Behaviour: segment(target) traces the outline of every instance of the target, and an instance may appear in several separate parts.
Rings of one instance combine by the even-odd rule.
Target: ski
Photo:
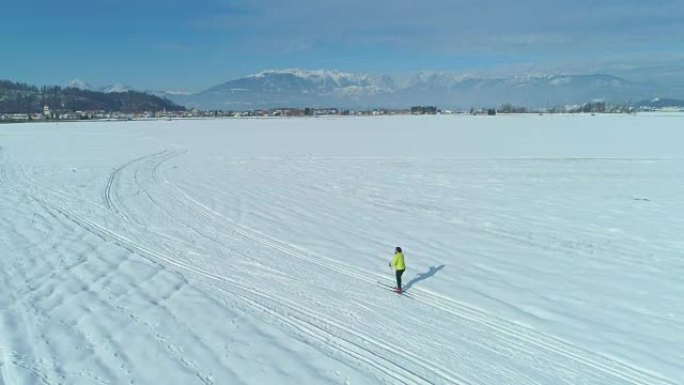
[[[394,286],[391,285],[380,281],[377,281],[377,282],[381,287],[385,289],[393,292],[407,297],[411,297],[411,295],[404,290],[405,291],[397,291]]]

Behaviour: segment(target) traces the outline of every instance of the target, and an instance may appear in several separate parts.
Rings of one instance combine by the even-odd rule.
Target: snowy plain
[[[0,125],[0,384],[250,384],[673,385],[684,381],[684,114],[645,114],[641,115],[449,116],[60,123]],[[404,248],[408,266],[404,281],[408,296],[397,295],[377,283],[393,283],[388,264],[395,246]]]

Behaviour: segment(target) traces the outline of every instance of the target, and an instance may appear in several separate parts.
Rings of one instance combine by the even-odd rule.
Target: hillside
[[[43,111],[45,104],[53,110],[70,111],[104,111],[111,112],[115,111],[130,113],[149,111],[154,112],[164,110],[184,110],[185,108],[165,98],[138,91],[116,92],[100,92],[72,87],[64,87],[54,86],[41,88],[31,85],[4,80],[0,80],[0,113],[34,113]]]

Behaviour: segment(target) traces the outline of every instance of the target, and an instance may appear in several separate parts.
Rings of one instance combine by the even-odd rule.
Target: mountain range
[[[123,83],[117,83],[109,85],[102,87],[93,87],[90,83],[83,81],[79,79],[75,79],[70,82],[66,85],[66,88],[75,88],[84,91],[91,91],[109,93],[122,93],[130,91],[134,91],[134,88],[127,85]]]
[[[226,82],[197,93],[154,92],[181,105],[203,109],[242,110],[263,108],[296,107],[382,108],[405,108],[417,105],[433,105],[443,108],[460,108],[496,106],[506,103],[530,107],[539,107],[585,103],[596,99],[617,104],[632,104],[636,101],[653,99],[657,97],[684,98],[684,90],[664,87],[652,82],[637,82],[606,74],[571,75],[565,74],[532,74],[490,78],[455,75],[443,72],[421,72],[401,82],[387,75],[370,75],[321,70],[313,71],[294,69],[280,70],[270,70]]]

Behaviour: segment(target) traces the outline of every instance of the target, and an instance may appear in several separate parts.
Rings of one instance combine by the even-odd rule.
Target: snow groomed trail
[[[444,212],[429,203],[444,197],[441,193],[431,197],[398,170],[426,178],[424,164],[443,166],[444,157],[393,158],[282,156],[215,158],[203,155],[197,145],[161,145],[157,131],[154,138],[114,164],[108,158],[81,182],[89,192],[82,194],[43,176],[46,169],[22,163],[5,145],[0,155],[0,184],[3,194],[3,244],[8,245],[9,257],[2,257],[2,285],[9,290],[2,303],[2,382],[7,383],[158,383],[160,378],[167,383],[291,383],[493,384],[677,384],[676,380],[634,362],[604,353],[520,321],[506,320],[504,310],[473,304],[459,297],[459,291],[427,284],[441,279],[454,262],[447,260],[431,274],[408,276],[410,298],[378,289],[377,280],[391,282],[391,275],[380,268],[390,256],[374,255],[358,263],[356,256],[339,253],[349,244],[360,243],[392,216],[376,214],[406,209],[393,200],[371,195],[384,187],[384,179],[370,176],[369,167],[391,172],[402,199],[415,204],[423,220],[435,223]],[[481,241],[491,237],[519,253],[517,248],[552,250],[577,254],[578,245],[564,248],[562,243],[526,237],[494,225],[482,227],[462,219],[452,224]],[[447,159],[442,182],[458,179],[461,167],[473,163]],[[485,261],[488,249],[466,248],[461,234],[461,253]],[[501,175],[484,166],[490,180]],[[552,313],[554,309],[534,309],[534,314]],[[420,250],[420,239],[415,240],[411,250]],[[378,255],[392,249],[377,247]],[[516,167],[539,166],[537,161]],[[375,240],[370,249],[388,240]]]

